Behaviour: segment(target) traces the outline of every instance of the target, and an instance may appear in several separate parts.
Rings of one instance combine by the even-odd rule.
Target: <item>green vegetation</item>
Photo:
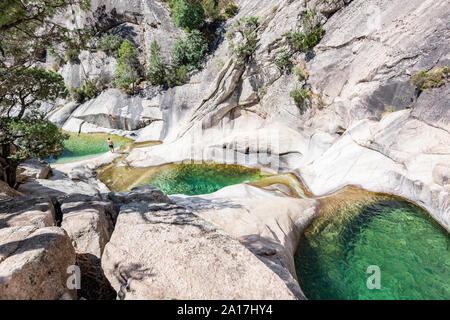
[[[67,137],[60,133],[57,127],[45,119],[43,115],[36,112],[41,102],[54,100],[59,97],[66,97],[68,93],[65,86],[63,78],[58,74],[39,68],[29,68],[21,67],[12,72],[12,77],[6,78],[2,85],[10,90],[0,96],[0,180],[4,181],[12,187],[16,187],[16,169],[20,163],[32,157],[40,157],[59,156],[62,151],[62,142]]]
[[[65,51],[65,62],[75,63],[79,63],[79,58],[80,50],[78,49],[72,49],[70,48]]]
[[[277,52],[277,57],[274,63],[275,63],[276,67],[277,65],[280,69],[284,70],[287,68],[290,63],[289,59],[290,57],[286,49],[282,49]]]
[[[239,10],[237,5],[236,3],[232,1],[228,1],[223,10],[222,18],[225,20],[230,18],[237,14],[238,10]]]
[[[202,0],[175,0],[171,2],[172,15],[174,22],[180,28],[188,30],[199,29],[204,22],[205,18],[205,13],[202,4]]]
[[[88,79],[82,86],[81,88],[78,88],[74,90],[73,95],[74,100],[78,103],[82,103],[89,100],[94,98],[102,91],[103,87],[98,84],[98,79]]]
[[[120,48],[122,41],[121,37],[117,35],[106,35],[101,38],[97,44],[97,49],[101,50],[108,54],[118,53],[116,51]]]
[[[229,41],[230,55],[234,57],[235,64],[239,66],[244,64],[248,62],[251,58],[255,52],[258,41],[259,41],[257,33],[259,25],[258,17],[252,16],[242,18],[234,23],[227,31],[225,37]]]
[[[422,90],[439,87],[445,84],[445,79],[448,75],[448,67],[444,66],[443,68],[437,67],[431,71],[421,71],[417,73],[411,77],[411,83],[415,86],[420,90]]]
[[[308,71],[306,69],[306,65],[305,61],[301,61],[299,65],[295,67],[295,69],[294,70],[296,75],[299,82],[305,81],[308,79],[309,75]]]
[[[66,97],[68,93],[62,77],[56,73],[32,66],[44,57],[48,48],[64,47],[79,52],[84,47],[91,34],[90,30],[74,29],[70,30],[54,21],[53,17],[66,11],[70,5],[79,5],[84,10],[88,9],[90,1],[86,0],[60,0],[56,1],[36,0],[32,1],[6,0],[0,2],[0,50],[1,54],[0,65],[0,179],[13,187],[17,187],[16,180],[16,171],[19,164],[31,157],[57,157],[61,154],[63,147],[63,142],[67,137],[53,124],[36,111],[40,103],[54,100],[60,97]]]
[[[303,16],[302,23],[302,31],[286,32],[284,35],[286,44],[290,47],[292,54],[299,52],[306,52],[314,47],[321,39],[323,35],[323,28],[318,17],[315,9],[311,9]]]
[[[163,57],[161,53],[161,49],[156,40],[154,40],[150,46],[149,67],[147,71],[147,75],[152,85],[162,85],[165,83],[166,73],[166,64]]]
[[[114,80],[115,86],[123,90],[128,93],[135,93],[136,85],[140,79],[141,73],[141,67],[140,63],[138,59],[138,52],[129,40],[122,41],[123,42],[118,50],[118,55],[116,72],[116,76]]]
[[[175,66],[168,65],[165,60],[161,53],[161,49],[157,42],[153,41],[150,47],[149,66],[147,72],[147,76],[151,84],[156,85],[162,85],[167,87],[171,87],[180,85],[184,84],[187,80],[187,74],[188,70],[185,65]]]
[[[305,111],[310,103],[314,97],[314,95],[310,90],[306,89],[300,89],[296,88],[290,91],[290,97],[294,99],[296,106],[302,110],[300,111]]]
[[[202,61],[208,51],[208,45],[206,41],[201,32],[197,30],[194,30],[189,33],[183,38],[179,38],[176,42],[173,48],[173,57],[175,65],[179,67],[184,66],[190,71],[196,69],[200,69],[202,66]]]

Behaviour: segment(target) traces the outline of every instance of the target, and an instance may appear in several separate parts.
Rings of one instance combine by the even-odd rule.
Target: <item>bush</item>
[[[428,89],[432,88],[439,87],[445,84],[444,78],[448,73],[448,67],[440,68],[438,67],[433,70],[428,72],[426,71],[421,71],[417,73],[411,77],[411,83],[415,86],[420,90]]]
[[[101,88],[98,85],[98,79],[94,79],[92,80],[87,80],[83,85],[81,88],[75,89],[73,96],[74,100],[78,103],[82,103],[89,100],[94,98],[101,92]]]
[[[80,51],[77,49],[70,48],[65,51],[65,61],[67,62],[74,63],[78,63],[79,61],[79,57]]]
[[[299,89],[297,88],[290,91],[290,97],[293,98],[295,103],[297,107],[301,109],[301,111],[305,111],[309,103],[310,103],[314,96],[312,92],[310,90],[306,89]]]
[[[114,85],[119,88],[129,93],[135,93],[135,87],[140,78],[141,70],[141,66],[138,59],[138,53],[136,49],[129,40],[125,40],[121,45],[118,51],[118,55],[116,73],[116,77],[114,80]]]
[[[122,41],[121,37],[117,35],[105,35],[107,36],[103,36],[97,44],[97,49],[101,50],[109,54],[117,52],[121,45]]]
[[[284,34],[286,42],[291,48],[293,52],[306,52],[314,47],[321,39],[323,35],[323,28],[317,16],[316,10],[312,9],[307,12],[304,16],[302,20],[302,32],[298,31],[290,32]]]
[[[188,71],[186,66],[182,66],[178,67],[174,66],[169,66],[168,69],[165,80],[165,84],[169,87],[172,87],[182,85],[187,82],[187,73]]]
[[[226,6],[224,10],[223,16],[226,20],[227,19],[234,16],[238,12],[238,8],[237,4],[232,1],[226,5]]]
[[[252,56],[256,49],[257,44],[259,40],[257,35],[257,31],[259,26],[258,17],[252,16],[242,18],[234,23],[227,31],[225,36],[229,42],[230,53],[234,58],[236,65],[241,65],[247,62]],[[241,35],[243,39],[237,39],[236,41],[237,34]]]
[[[176,42],[173,49],[173,57],[175,65],[179,67],[186,66],[189,71],[196,69],[200,69],[202,66],[202,62],[208,50],[208,46],[207,42],[199,30],[194,30],[184,37],[186,38],[179,38]]]
[[[197,29],[204,23],[205,15],[201,0],[175,0],[172,3],[172,11],[174,23],[180,28],[190,30]]]
[[[306,69],[306,64],[303,60],[299,65],[295,67],[295,73],[297,77],[300,82],[308,79],[309,75],[308,71]]]
[[[203,0],[202,3],[205,15],[208,19],[213,20],[213,21],[219,18],[219,9],[218,5],[219,1],[217,0]]]
[[[277,57],[274,63],[277,66],[281,69],[283,70],[286,69],[289,64],[289,56],[286,49],[282,49],[277,52]]]

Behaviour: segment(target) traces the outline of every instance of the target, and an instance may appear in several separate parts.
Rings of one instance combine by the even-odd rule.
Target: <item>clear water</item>
[[[113,191],[128,191],[135,187],[149,185],[153,185],[167,194],[175,194],[196,195],[212,193],[227,186],[237,184],[248,181],[256,181],[267,176],[262,174],[260,170],[248,168],[240,166],[211,163],[203,163],[199,164],[189,163],[183,163],[179,164],[170,164],[156,167],[144,168],[136,168],[117,165],[107,167],[98,171],[98,177],[102,181]]]
[[[303,235],[295,257],[296,268],[300,286],[309,299],[353,299],[357,300],[378,299],[450,299],[450,239],[448,233],[419,208],[405,201],[395,198],[386,198],[366,205],[342,209],[316,219]],[[381,288],[369,290],[367,286],[367,280],[374,272],[367,273],[367,268],[372,265],[379,266],[381,275]]]
[[[69,139],[64,142],[64,153],[57,159],[45,159],[51,163],[64,163],[83,160],[95,157],[105,153],[109,151],[109,147],[107,141],[107,137],[111,138],[116,149],[125,144],[131,141],[130,139],[114,135],[99,133],[94,133],[90,134],[82,133],[78,134],[69,132],[63,132],[70,136]]]

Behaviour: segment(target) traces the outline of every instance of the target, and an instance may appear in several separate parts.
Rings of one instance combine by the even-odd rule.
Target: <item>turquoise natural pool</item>
[[[143,168],[139,168],[127,167],[119,164],[112,164],[97,171],[98,178],[108,186],[112,191],[128,191],[135,187],[153,185],[167,194],[174,194],[197,195],[211,193],[228,186],[248,181],[256,181],[268,175],[261,174],[260,170],[235,165],[231,165],[212,163],[175,163],[155,167]]]
[[[342,207],[329,214],[318,217],[303,235],[295,256],[295,263],[300,286],[309,299],[354,299],[358,300],[373,299],[450,299],[450,238],[448,233],[433,220],[421,209],[401,199],[392,197],[385,198],[351,208]],[[369,290],[367,286],[367,280],[374,272],[367,273],[367,268],[373,265],[379,266],[381,277],[381,288]]]
[[[113,140],[115,148],[117,148],[131,141],[131,140],[120,136],[98,133],[89,134],[83,133],[78,134],[69,132],[63,132],[69,135],[69,139],[64,142],[64,150],[62,155],[57,159],[48,159],[47,161],[51,163],[64,163],[88,159],[105,153],[109,151],[109,147],[106,140],[109,136]]]

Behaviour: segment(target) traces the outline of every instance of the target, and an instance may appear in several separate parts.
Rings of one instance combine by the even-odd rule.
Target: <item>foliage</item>
[[[65,61],[67,62],[74,63],[78,63],[79,61],[79,56],[80,52],[79,49],[70,49],[70,48],[65,51]]]
[[[296,105],[299,108],[303,111],[307,108],[307,104],[312,100],[314,96],[310,90],[306,89],[299,89],[297,88],[290,91],[290,97],[293,98]]]
[[[202,3],[205,15],[206,18],[213,21],[219,18],[219,10],[218,3],[219,5],[219,0],[203,0]]]
[[[439,87],[445,84],[445,78],[449,72],[447,67],[442,68],[438,67],[431,71],[421,71],[415,74],[411,78],[411,83],[415,86],[420,90],[428,89],[432,88]]]
[[[302,20],[302,31],[298,31],[288,32],[284,34],[285,40],[291,49],[292,53],[299,52],[306,52],[314,47],[321,39],[323,35],[323,28],[318,17],[315,9],[310,9],[304,16]]]
[[[150,46],[149,67],[147,71],[147,75],[152,85],[161,85],[165,84],[166,75],[167,67],[163,57],[161,53],[161,49],[155,39]]]
[[[256,49],[257,44],[259,40],[257,33],[259,25],[258,17],[252,16],[242,18],[234,23],[227,31],[225,36],[229,43],[230,53],[234,58],[236,65],[241,65],[247,62],[252,56]]]
[[[284,69],[289,65],[289,59],[290,57],[286,49],[282,49],[277,52],[277,57],[274,63],[275,63],[276,66],[283,70]]]
[[[24,67],[15,69],[9,77],[0,77],[0,83],[3,83],[0,87],[0,117],[7,117],[16,115],[20,118],[24,115],[28,108],[37,107],[40,102],[54,100],[59,97],[66,97],[68,93],[61,75],[39,68],[27,68]]]
[[[16,150],[8,156],[8,159],[19,163],[32,157],[47,158],[51,156],[56,157],[60,156],[63,150],[63,141],[68,137],[60,131],[56,125],[45,119],[45,115],[37,112],[33,112],[26,115],[22,118],[15,117],[7,119],[1,118],[3,128],[0,137],[2,144],[6,141],[10,141]]]
[[[101,50],[108,54],[117,53],[117,50],[120,48],[122,41],[121,37],[117,35],[106,35],[101,38],[97,44],[97,49]]]
[[[201,0],[174,0],[172,3],[172,12],[174,23],[179,27],[183,29],[192,30],[197,29],[203,24],[205,19],[205,15]]]
[[[0,62],[1,77],[5,77],[13,70],[19,67],[28,67],[32,65],[41,58],[47,49],[62,43],[68,49],[83,48],[91,35],[91,30],[76,29],[70,30],[54,21],[53,17],[65,11],[69,5],[79,5],[85,11],[90,5],[90,0],[56,0],[52,1],[44,0],[27,1],[13,0],[5,0],[0,2],[0,53],[1,57]]]
[[[161,49],[157,42],[153,41],[150,47],[149,67],[147,71],[147,75],[150,82],[154,85],[163,85],[167,87],[171,87],[180,85],[184,84],[187,80],[187,75],[188,71],[187,67],[183,65],[179,66],[173,66],[169,65],[165,62],[164,58],[161,53]]]
[[[182,66],[178,67],[174,66],[168,66],[167,71],[167,73],[165,79],[165,85],[169,87],[172,87],[181,85],[187,82],[187,73],[188,71],[186,66]]]
[[[175,65],[179,67],[182,66],[186,66],[189,71],[196,69],[200,69],[202,66],[202,62],[208,50],[208,45],[206,41],[201,32],[197,30],[193,30],[193,31],[189,33],[183,38],[179,38],[176,42],[173,48],[173,57]]]
[[[308,79],[309,75],[308,71],[306,69],[306,65],[305,61],[301,61],[301,63],[297,66],[295,68],[295,73],[299,82],[303,81]]]
[[[114,80],[115,86],[129,93],[134,93],[137,82],[140,80],[141,70],[141,66],[138,57],[138,52],[129,40],[122,41],[123,42],[118,50],[118,55],[116,72],[116,76]]]
[[[78,103],[82,103],[91,99],[95,98],[100,93],[102,89],[98,84],[98,79],[88,79],[82,86],[81,88],[78,88],[74,91],[73,96],[74,100]]]
[[[237,5],[235,2],[231,1],[230,0],[224,9],[224,11],[223,15],[222,15],[224,19],[230,19],[228,18],[235,16],[238,11],[239,10]]]
[[[90,7],[90,0],[35,0],[31,1],[11,0],[0,1],[0,154],[0,180],[6,181],[11,187],[16,187],[16,169],[19,164],[28,158],[36,156],[41,157],[58,156],[62,150],[62,143],[65,138],[56,127],[34,111],[44,101],[52,101],[59,97],[66,97],[68,92],[65,87],[63,78],[59,75],[33,66],[45,57],[45,52],[50,48],[61,47],[79,51],[85,47],[87,42],[92,35],[92,30],[84,29],[75,29],[69,30],[66,26],[58,24],[53,18],[57,15],[63,13],[71,5],[79,5],[83,11]]]

